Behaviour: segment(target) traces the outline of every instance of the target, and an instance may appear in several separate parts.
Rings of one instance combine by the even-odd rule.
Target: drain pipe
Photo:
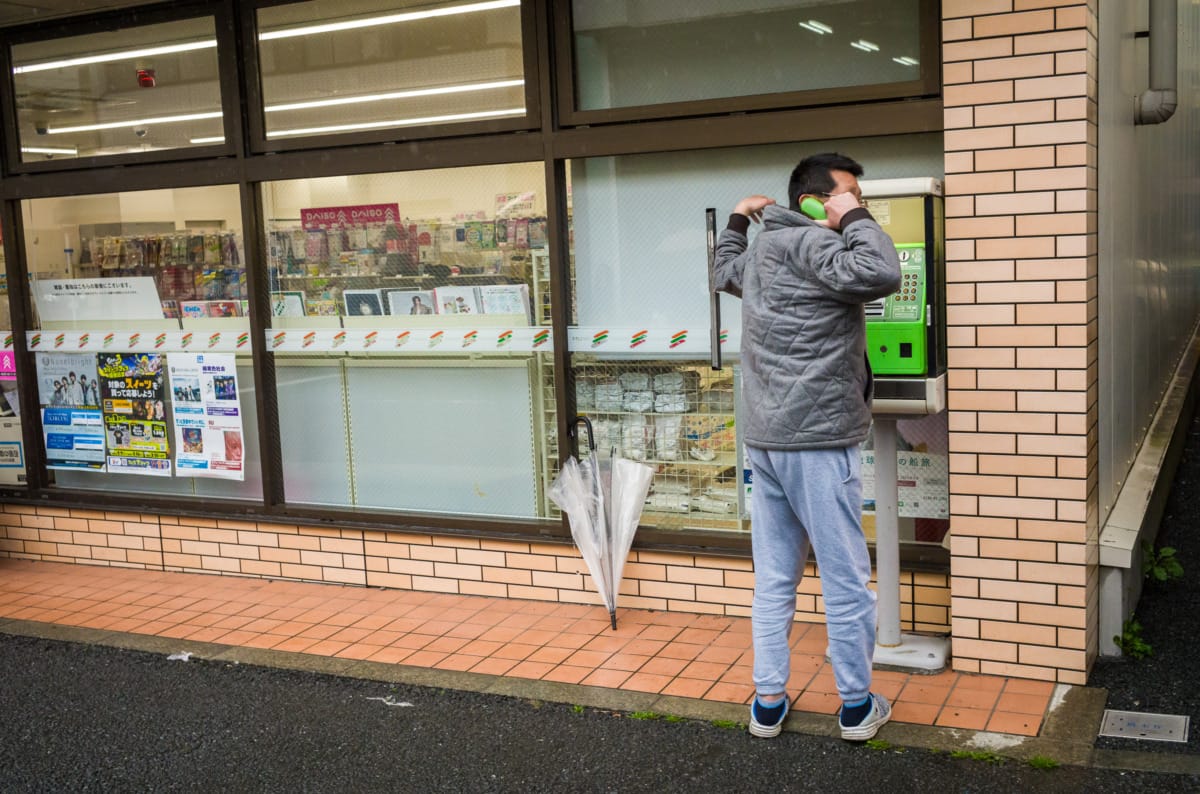
[[[1150,88],[1139,95],[1136,100],[1135,124],[1158,124],[1166,121],[1175,113],[1177,102],[1177,80],[1178,0],[1149,0],[1149,74]]]

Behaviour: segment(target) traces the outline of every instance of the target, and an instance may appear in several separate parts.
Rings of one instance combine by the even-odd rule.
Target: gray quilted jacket
[[[744,411],[741,416],[745,444],[763,449],[796,449],[839,447],[861,443],[869,432],[872,379],[865,353],[865,319],[863,305],[898,290],[901,266],[892,241],[865,209],[853,210],[843,218],[841,234],[821,226],[799,213],[772,204],[763,210],[763,229],[747,248],[747,218],[735,214],[717,242],[714,272],[716,288],[742,298],[742,359]]]

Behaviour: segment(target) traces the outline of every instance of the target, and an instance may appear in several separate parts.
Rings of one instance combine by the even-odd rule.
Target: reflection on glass
[[[271,286],[273,322],[278,327],[333,324],[379,327],[456,324],[525,326],[549,324],[548,260],[546,256],[546,213],[541,164],[514,164],[391,174],[376,174],[268,183],[264,188],[264,205],[268,220],[268,281]]]
[[[22,160],[28,162],[91,156],[137,153],[194,146],[223,140],[221,98],[218,80],[218,59],[213,18],[206,17],[16,45],[11,48]]]
[[[23,203],[28,271],[37,328],[54,329],[106,326],[179,329],[180,319],[231,318],[227,325],[248,328],[245,262],[240,226],[239,192],[233,185],[28,200]]]
[[[26,258],[35,331],[27,336],[37,371],[38,402],[27,410],[41,410],[46,462],[52,483],[60,487],[260,500],[262,493],[246,298],[245,259],[238,228],[241,217],[238,189],[233,185],[35,199],[22,202]]]
[[[272,138],[454,123],[525,115],[523,63],[519,0],[425,3],[384,0],[315,0],[259,10],[259,42],[266,135]]]
[[[750,2],[737,4],[685,3],[619,3],[572,0],[577,108],[582,111],[910,81],[919,77],[920,16],[918,0],[852,0],[840,2]]]
[[[26,482],[22,433],[19,414],[20,410],[17,388],[15,357],[12,344],[11,325],[3,245],[3,229],[0,229],[0,487],[22,485]]]

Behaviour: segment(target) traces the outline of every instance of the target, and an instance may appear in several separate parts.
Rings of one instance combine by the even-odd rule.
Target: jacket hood
[[[819,226],[811,219],[797,211],[791,210],[777,204],[763,207],[763,224],[765,230],[794,227],[799,227],[808,225]]]

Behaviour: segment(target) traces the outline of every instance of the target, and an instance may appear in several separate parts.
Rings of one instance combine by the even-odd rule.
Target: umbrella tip
[[[617,623],[616,618],[615,611],[609,613],[610,614],[611,628],[615,631],[617,628]]]

